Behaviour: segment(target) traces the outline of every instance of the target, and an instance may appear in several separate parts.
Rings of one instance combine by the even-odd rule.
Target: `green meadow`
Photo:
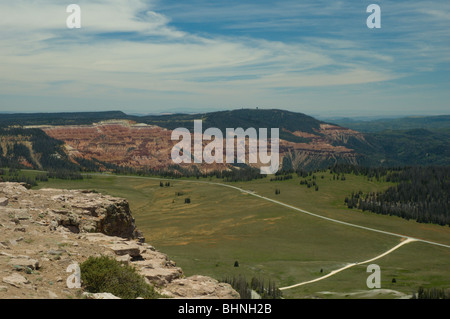
[[[361,262],[376,257],[400,243],[401,238],[336,223],[305,214],[234,189],[208,183],[221,181],[213,179],[177,179],[171,180],[143,178],[128,176],[96,175],[83,180],[69,181],[51,179],[47,182],[40,182],[38,188],[94,189],[103,193],[128,199],[138,227],[143,232],[147,242],[166,254],[184,270],[186,276],[197,274],[208,275],[220,280],[227,276],[242,275],[274,280],[280,288],[320,277],[349,263]],[[366,272],[367,264],[358,265],[318,282],[283,291],[284,298],[392,298],[415,291],[420,287],[450,287],[450,249],[421,242],[412,242],[373,262],[381,267],[382,289],[374,291],[367,288],[366,279],[370,274]],[[333,180],[330,172],[316,173],[319,191],[299,184],[301,179],[296,177],[290,180],[270,182],[269,178],[248,182],[240,182],[231,184],[281,202],[327,217],[354,224],[450,245],[450,227],[418,223],[391,216],[384,216],[345,207],[344,198],[354,192],[380,191],[389,187],[390,183],[369,181],[364,176],[346,175],[346,181]],[[235,267],[236,260],[240,266]]]

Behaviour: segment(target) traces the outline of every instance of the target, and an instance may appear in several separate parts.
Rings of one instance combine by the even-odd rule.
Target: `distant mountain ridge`
[[[126,119],[130,116],[120,111],[108,111],[104,112],[73,112],[51,113],[14,113],[2,114],[0,117],[0,127],[14,126],[16,125],[20,126],[43,125],[76,125],[91,124],[98,121],[113,119]]]
[[[217,127],[223,131],[227,128],[234,128],[238,127],[247,128],[251,127],[260,128],[282,127],[290,131],[301,130],[306,132],[313,133],[313,129],[319,129],[320,123],[325,123],[304,114],[280,110],[267,110],[239,109],[241,110],[211,112],[207,113],[187,114],[149,115],[142,116],[129,115],[121,111],[91,112],[38,113],[29,113],[5,114],[0,117],[0,127],[17,125],[22,126],[45,125],[87,125],[102,121],[117,119],[124,119],[147,124],[155,125],[172,130],[179,127],[184,127],[193,131],[193,121],[197,119],[202,119],[205,127]],[[297,142],[299,138],[292,134],[284,134],[284,137]]]
[[[16,162],[29,167],[48,169],[54,164],[60,167],[81,167],[90,161],[95,161],[90,167],[106,167],[99,162],[117,166],[128,166],[140,169],[147,168],[167,169],[171,164],[170,151],[175,143],[170,140],[170,132],[176,128],[183,127],[193,132],[194,120],[203,119],[203,130],[210,127],[217,127],[223,132],[228,128],[280,128],[280,161],[285,169],[317,169],[340,163],[374,166],[429,165],[450,165],[450,140],[447,135],[421,130],[408,132],[372,133],[361,133],[355,130],[324,122],[304,114],[277,109],[240,109],[235,110],[193,114],[175,114],[139,116],[126,114],[120,111],[98,112],[16,114],[4,114],[0,116],[0,166]],[[147,126],[130,126],[112,119],[147,124]],[[202,165],[199,170],[225,169],[226,166],[212,166]],[[40,128],[45,134],[35,133],[39,126],[48,126]],[[34,130],[25,130],[23,126],[33,126]],[[15,126],[14,132],[6,127]]]
[[[314,128],[317,132],[321,123],[326,123],[304,114],[281,110],[269,110],[241,109],[239,110],[211,112],[207,113],[187,114],[149,115],[142,116],[128,115],[121,111],[91,112],[39,113],[29,113],[5,114],[0,117],[0,127],[17,125],[22,126],[47,125],[87,125],[102,121],[117,119],[124,119],[147,124],[155,125],[172,130],[179,127],[184,127],[193,131],[193,121],[197,119],[202,119],[205,127],[215,127],[225,131],[226,128],[234,128],[241,127],[245,129],[250,127],[261,128],[267,128],[278,127],[286,129],[280,132],[281,138],[295,142],[308,142],[308,140],[287,132],[299,130],[310,133],[314,133]]]

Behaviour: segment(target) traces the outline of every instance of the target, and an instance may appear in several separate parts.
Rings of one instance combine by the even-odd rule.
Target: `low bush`
[[[135,299],[139,297],[150,299],[158,298],[159,296],[151,285],[147,284],[143,277],[137,273],[134,267],[127,265],[107,256],[90,257],[80,265],[82,283],[85,290],[91,293],[102,293],[107,292],[123,299]]]

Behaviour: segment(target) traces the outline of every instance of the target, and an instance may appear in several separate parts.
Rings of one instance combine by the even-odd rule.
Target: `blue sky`
[[[128,113],[195,112],[242,108],[279,108],[319,116],[384,116],[430,114],[449,114],[450,86],[450,3],[446,1],[326,1],[322,0],[294,1],[243,0],[239,1],[110,0],[72,1],[81,7],[81,29],[66,29],[67,4],[53,0],[0,2],[0,111],[41,112],[121,110]],[[381,7],[381,29],[368,29],[366,7],[374,2]]]

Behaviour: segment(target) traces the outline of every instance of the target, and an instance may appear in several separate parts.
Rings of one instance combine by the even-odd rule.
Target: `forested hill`
[[[19,168],[29,168],[51,170],[68,170],[73,171],[79,168],[72,162],[64,151],[63,142],[54,139],[50,137],[43,131],[39,129],[5,128],[0,128],[0,168],[4,167]]]
[[[438,165],[443,166],[450,165],[450,115],[441,115],[439,116],[415,116],[399,118],[393,118],[370,120],[357,120],[349,118],[328,119],[333,123],[364,133],[368,140],[378,147],[377,151],[373,153],[370,149],[363,153],[368,154],[377,161],[382,161],[383,166],[393,167],[397,166],[428,165]]]
[[[120,111],[108,111],[106,112],[79,112],[57,113],[28,113],[6,114],[0,114],[0,128],[11,126],[22,126],[45,125],[83,125],[92,124],[99,121],[114,119],[126,119],[131,117]]]
[[[179,127],[187,128],[193,132],[194,124],[194,120],[203,120],[203,128],[213,127],[218,128],[224,132],[226,128],[236,128],[241,127],[245,129],[252,127],[257,128],[282,128],[285,130],[280,130],[280,138],[294,142],[307,142],[306,140],[288,132],[292,132],[299,131],[318,134],[315,130],[318,130],[323,122],[305,114],[274,109],[270,110],[246,109],[240,109],[238,110],[224,111],[193,114],[179,114],[157,115],[138,116],[126,114],[120,111],[98,112],[50,113],[8,114],[0,114],[0,127],[4,127],[17,125],[21,126],[44,125],[86,125],[96,123],[102,121],[116,119],[123,119],[151,125],[155,125],[172,130]]]
[[[399,118],[393,118],[370,120],[357,120],[349,118],[330,119],[330,121],[338,125],[346,127],[365,133],[371,133],[396,130],[409,130],[422,129],[435,131],[436,130],[450,130],[450,115],[440,115],[438,116],[415,116]]]
[[[44,168],[54,161],[60,166],[65,159],[60,143],[36,131],[20,131],[22,126],[52,125],[56,126],[73,125],[88,125],[107,120],[126,120],[158,126],[171,130],[179,127],[183,127],[193,131],[194,120],[199,119],[203,120],[203,128],[216,127],[223,131],[227,128],[279,128],[281,140],[305,145],[303,153],[282,163],[291,163],[289,169],[305,168],[310,169],[323,168],[343,158],[338,154],[329,152],[330,147],[343,148],[354,151],[357,162],[352,164],[390,167],[410,165],[450,165],[450,116],[395,119],[361,123],[361,132],[365,124],[371,124],[365,128],[374,132],[361,134],[347,130],[341,127],[335,127],[334,133],[326,132],[326,123],[304,114],[277,109],[240,109],[236,110],[193,114],[176,114],[139,116],[126,114],[120,111],[98,112],[14,114],[0,114],[0,139],[3,135],[2,153],[0,152],[1,163],[23,162],[30,166]],[[21,146],[13,146],[14,135],[27,137],[21,140],[28,150]],[[47,146],[36,146],[40,150],[49,150],[47,155],[40,151],[34,154],[36,147],[32,144],[38,140]],[[408,128],[404,130],[386,130],[380,131],[380,127]],[[51,154],[52,159],[48,164],[37,163],[42,159],[47,159]],[[328,143],[329,149],[321,149],[323,142]],[[353,121],[349,128],[357,128],[356,122]],[[8,131],[7,127],[15,127],[15,131]],[[310,150],[318,150],[314,153]]]
[[[239,127],[246,128],[252,127],[257,128],[283,128],[290,131],[300,131],[314,133],[314,129],[318,130],[323,122],[305,114],[275,109],[268,110],[250,109],[241,109],[237,110],[215,112],[187,115],[178,114],[161,116],[144,116],[139,119],[145,123],[154,124],[159,123],[158,125],[171,129],[181,126],[180,125],[189,129],[193,128],[193,119],[202,119],[205,127],[216,127],[222,130]]]
[[[392,167],[397,166],[434,165],[446,166],[450,165],[450,129],[444,130],[410,129],[412,130],[396,130],[373,133],[366,133],[365,136],[370,136],[381,149],[380,154],[384,155],[384,165]]]

